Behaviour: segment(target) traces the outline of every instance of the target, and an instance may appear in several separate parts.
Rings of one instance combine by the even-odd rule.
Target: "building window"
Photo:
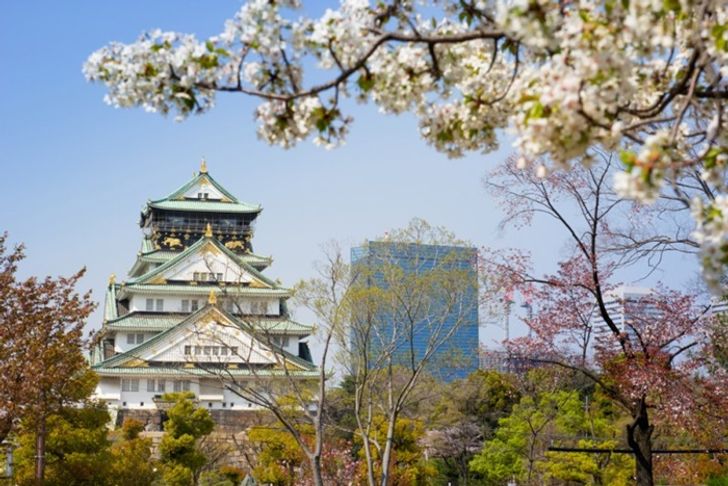
[[[139,379],[122,379],[121,386],[123,392],[139,392]]]
[[[175,380],[173,384],[173,388],[174,392],[190,391],[190,381],[188,380]]]
[[[137,333],[136,336],[136,344],[140,344],[144,342],[144,337],[145,337],[143,333]]]
[[[181,309],[183,313],[189,312],[189,300],[185,299],[184,298],[181,302]]]
[[[136,344],[135,338],[135,334],[131,333],[129,334],[127,334],[127,344]]]
[[[198,281],[200,280],[199,276],[199,272],[193,272],[193,279],[194,281]]]
[[[162,299],[156,299],[156,311],[159,312],[163,311],[163,306],[164,300]]]
[[[221,273],[217,273],[217,281],[222,281],[223,279],[223,274]]]
[[[147,392],[154,392],[165,393],[165,380],[160,380],[148,379],[147,382]]]
[[[211,346],[204,346],[204,355],[209,356],[211,353]]]
[[[220,355],[223,356],[227,356],[228,352],[228,348],[226,347],[221,347],[220,350]]]
[[[231,355],[236,356],[238,353],[238,347],[232,347],[230,348],[231,352]]]
[[[148,311],[153,311],[154,309],[154,299],[148,298],[146,300],[146,306],[145,310]]]
[[[202,353],[202,347],[200,346],[195,346],[195,355],[201,355]]]
[[[188,346],[188,345],[184,347],[184,354],[188,356],[192,354],[192,346]]]
[[[193,312],[198,310],[198,300],[191,300],[191,309]]]

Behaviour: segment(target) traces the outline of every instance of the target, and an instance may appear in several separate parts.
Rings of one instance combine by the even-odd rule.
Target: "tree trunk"
[[[321,468],[321,455],[315,455],[311,458],[312,476],[313,482],[315,486],[324,486]]]
[[[633,413],[633,422],[627,425],[627,437],[628,443],[634,454],[636,468],[635,472],[636,482],[639,486],[654,486],[652,459],[652,446],[651,437],[654,427],[650,425],[647,408],[644,398],[642,398]]]
[[[36,486],[42,486],[44,483],[45,461],[45,444],[47,431],[46,428],[46,417],[44,413],[39,417],[36,429],[36,457],[35,480]]]
[[[397,416],[395,415],[390,417],[389,424],[388,424],[386,441],[381,465],[382,469],[382,473],[381,486],[387,486],[389,479],[389,472],[388,470],[391,457],[395,427]]]

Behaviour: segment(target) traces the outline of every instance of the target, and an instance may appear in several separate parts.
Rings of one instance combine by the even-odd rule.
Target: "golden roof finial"
[[[208,238],[212,238],[213,236],[212,228],[210,223],[208,221],[205,231],[204,236]]]
[[[112,273],[109,277],[108,281],[109,285],[111,285],[115,284],[116,280],[116,277],[114,273]]]
[[[208,297],[208,304],[215,305],[217,302],[217,298],[215,293],[214,290],[211,290]]]
[[[207,172],[207,166],[205,158],[203,157],[201,161],[200,168],[200,173],[202,174],[206,174]]]

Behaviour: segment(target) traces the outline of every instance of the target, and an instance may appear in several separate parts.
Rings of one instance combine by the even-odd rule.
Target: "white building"
[[[95,396],[107,402],[113,410],[155,410],[162,393],[177,391],[193,391],[202,405],[213,410],[254,410],[258,407],[228,390],[225,379],[243,384],[248,380],[274,380],[284,376],[305,379],[318,375],[305,340],[311,332],[311,327],[290,320],[286,304],[290,291],[262,274],[273,260],[252,253],[253,224],[263,208],[238,201],[210,176],[203,161],[200,171],[186,184],[165,198],[148,202],[142,212],[140,224],[144,233],[141,248],[126,280],[118,283],[111,277],[106,293],[103,325],[91,355],[92,367],[100,377]]]
[[[655,318],[660,318],[659,311],[653,301],[654,295],[652,289],[648,288],[629,286],[619,286],[605,295],[605,307],[610,317],[619,330],[631,338],[635,338],[640,328],[646,325]],[[596,304],[593,311],[594,333],[596,338],[605,337],[612,332],[603,319]]]

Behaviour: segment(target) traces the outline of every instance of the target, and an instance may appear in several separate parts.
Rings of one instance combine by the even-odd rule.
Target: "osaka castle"
[[[262,210],[261,206],[239,201],[209,174],[204,160],[198,173],[184,185],[164,198],[147,202],[141,213],[140,224],[143,235],[140,249],[125,281],[117,282],[112,274],[105,295],[103,323],[91,353],[91,366],[100,377],[95,396],[109,405],[112,410],[153,411],[159,407],[165,392],[193,391],[202,406],[214,410],[254,410],[259,407],[233,392],[260,384],[311,378],[318,375],[306,343],[312,327],[290,320],[287,304],[291,292],[263,273],[272,262],[271,258],[258,255],[253,250],[254,225]]]

